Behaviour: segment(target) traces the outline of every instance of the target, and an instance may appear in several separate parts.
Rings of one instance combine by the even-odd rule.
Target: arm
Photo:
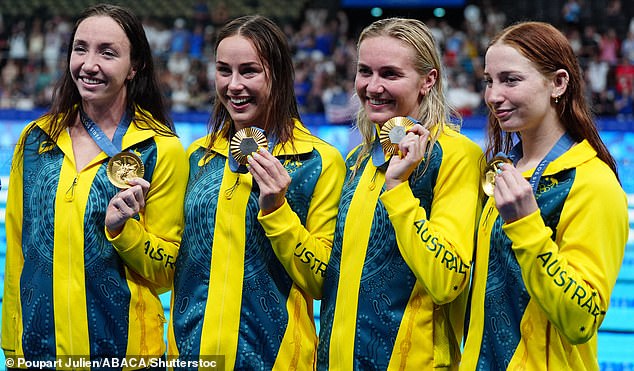
[[[2,347],[7,357],[15,354],[21,342],[18,329],[21,319],[20,292],[20,275],[25,262],[22,253],[22,232],[23,182],[22,175],[23,165],[22,161],[23,155],[19,150],[17,145],[14,154],[11,169],[5,216],[6,236],[7,241],[4,283],[4,296],[2,302]],[[19,143],[23,143],[21,139]]]
[[[301,224],[300,219],[285,201],[282,207],[267,215],[259,214],[258,219],[263,227],[276,255],[296,284],[305,291],[315,298],[321,298],[323,281],[331,251],[339,200],[345,176],[345,168],[342,157],[334,147],[321,147],[320,152],[323,162],[322,171],[311,198],[305,226]]]
[[[174,270],[174,263],[177,256],[184,224],[183,205],[188,176],[188,163],[184,149],[176,137],[157,137],[157,159],[150,187],[145,200],[145,207],[139,214],[139,221],[131,218],[125,222],[119,234],[115,236],[106,231],[108,237],[120,256],[128,266],[143,277],[162,289],[167,289],[171,287]]]
[[[573,344],[584,343],[596,334],[608,308],[611,292],[615,284],[624,253],[629,231],[626,197],[614,177],[608,174],[601,175],[596,171],[588,171],[584,183],[575,181],[558,222],[555,242],[551,238],[553,231],[544,224],[539,210],[521,219],[504,225],[503,229],[513,243],[512,247],[521,267],[523,279],[532,300],[536,301],[551,322],[567,340]],[[583,176],[578,168],[577,177]],[[606,176],[610,181],[605,181]]]
[[[474,238],[477,219],[481,211],[480,178],[482,150],[473,142],[453,140],[443,145],[443,159],[433,191],[433,199],[430,213],[420,206],[420,202],[413,194],[407,181],[383,193],[380,198],[386,208],[395,231],[399,249],[404,259],[419,281],[437,304],[447,303],[455,299],[468,284],[474,245]]]

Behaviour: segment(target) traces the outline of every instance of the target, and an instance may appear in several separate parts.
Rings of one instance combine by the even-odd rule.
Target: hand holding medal
[[[386,156],[391,156],[385,175],[385,185],[388,190],[399,184],[407,181],[413,172],[419,165],[424,158],[427,146],[429,131],[423,127],[423,125],[411,117],[395,117],[383,123],[379,135],[379,139]]]
[[[499,153],[494,157],[492,158],[486,166],[483,172],[481,179],[481,184],[484,192],[487,196],[492,197],[494,192],[495,186],[495,181],[496,177],[502,170],[501,165],[505,163],[512,163],[510,159],[503,153]]]
[[[255,127],[248,127],[242,129],[235,133],[231,140],[230,151],[233,158],[241,165],[247,165],[247,157],[251,154],[257,152],[259,148],[268,149],[268,142],[262,130]]]
[[[399,153],[399,143],[406,137],[408,130],[412,129],[415,123],[407,117],[394,117],[384,123],[380,130],[379,137],[380,142],[385,154],[389,154],[394,155]]]
[[[110,158],[106,170],[108,178],[112,184],[121,189],[132,187],[129,183],[130,180],[136,178],[142,178],[144,174],[144,166],[142,160],[132,152],[120,152]]]
[[[259,204],[262,214],[265,215],[279,208],[284,203],[286,192],[291,181],[290,176],[279,160],[272,155],[269,151],[269,145],[262,129],[255,127],[248,127],[240,130],[232,137],[230,148],[232,158],[241,165],[249,165],[248,171],[253,177],[259,188]]]

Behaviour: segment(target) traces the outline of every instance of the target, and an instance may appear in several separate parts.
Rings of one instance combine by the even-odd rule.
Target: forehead
[[[364,39],[359,46],[359,62],[364,64],[411,66],[414,60],[414,52],[411,47],[402,41],[390,36],[377,36]]]
[[[234,61],[241,63],[248,61],[250,62],[259,61],[259,56],[254,44],[251,40],[245,37],[237,35],[234,35],[221,40],[218,46],[216,54],[218,60],[227,63]]]
[[[86,42],[90,42],[114,44],[129,46],[129,41],[122,27],[112,18],[108,16],[92,16],[83,20],[78,26],[75,35],[75,41],[80,40]]]
[[[494,73],[514,71],[530,73],[539,73],[532,61],[525,57],[515,48],[506,44],[497,43],[489,47],[485,55],[485,73],[493,74]]]

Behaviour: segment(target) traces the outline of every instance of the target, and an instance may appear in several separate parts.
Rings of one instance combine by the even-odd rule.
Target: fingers
[[[522,175],[522,173],[513,166],[509,164],[504,164],[500,166],[501,171],[496,175],[494,193],[495,204],[502,218],[507,222],[511,222],[519,219],[535,211],[538,207],[531,185]]]
[[[421,160],[424,156],[424,153],[426,148],[427,136],[425,132],[418,133],[410,130],[405,137],[400,141],[399,145],[399,149],[402,156],[400,157],[408,157],[412,159],[412,161],[417,162]],[[427,131],[420,126],[420,125],[416,125],[424,131]]]
[[[429,131],[419,124],[416,124],[406,132],[411,133],[413,133],[420,136],[425,136],[429,134]]]
[[[500,164],[500,170],[496,176],[496,187],[500,186],[500,192],[507,194],[511,194],[517,197],[526,192],[533,193],[530,185],[519,171],[513,166],[509,164]]]
[[[253,176],[261,189],[266,186],[274,188],[285,188],[290,182],[290,176],[279,160],[266,150],[260,149],[259,151],[254,153],[248,157],[249,171]]]
[[[128,185],[129,184],[134,188],[137,184],[141,188],[143,196],[147,196],[147,193],[150,187],[150,183],[146,180],[143,178],[133,178],[128,181]]]
[[[111,200],[113,206],[123,214],[130,217],[136,214],[145,207],[145,197],[148,188],[141,184],[137,184],[129,188],[121,191]],[[145,182],[149,186],[149,183]]]

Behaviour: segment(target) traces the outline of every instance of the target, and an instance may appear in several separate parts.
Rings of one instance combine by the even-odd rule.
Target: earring
[[[555,99],[555,104],[558,104],[559,102],[559,100],[560,96],[556,96]]]

